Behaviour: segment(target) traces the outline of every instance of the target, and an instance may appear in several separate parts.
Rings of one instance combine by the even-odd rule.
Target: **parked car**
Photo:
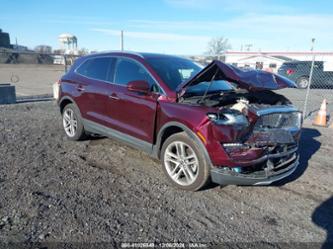
[[[290,62],[284,62],[278,70],[278,74],[288,78],[296,83],[299,88],[303,89],[307,88],[309,84],[310,72],[312,61],[292,61]],[[324,71],[324,61],[315,61],[312,79],[311,87],[322,88],[329,88],[333,87],[333,71]]]
[[[266,185],[291,175],[298,165],[298,144],[302,121],[301,114],[286,97],[270,91],[286,87],[297,87],[293,82],[283,77],[267,72],[254,70],[246,72],[218,61],[214,61],[204,68],[191,60],[174,56],[146,53],[118,52],[110,52],[85,56],[78,59],[71,68],[59,81],[58,102],[62,116],[65,133],[70,140],[82,140],[90,134],[99,134],[115,138],[146,152],[162,161],[162,169],[171,183],[184,190],[197,190],[202,188],[210,181],[223,185],[231,184],[244,185]]]

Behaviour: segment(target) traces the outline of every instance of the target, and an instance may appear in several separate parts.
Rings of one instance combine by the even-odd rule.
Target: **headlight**
[[[249,123],[247,119],[243,114],[236,112],[228,112],[224,113],[218,113],[220,114],[214,113],[207,113],[208,118],[218,125],[232,125],[244,127],[249,125]]]
[[[302,124],[302,113],[300,112],[287,112],[285,113],[273,113],[260,116],[255,126],[255,129],[275,128],[291,130],[289,129],[300,129]]]

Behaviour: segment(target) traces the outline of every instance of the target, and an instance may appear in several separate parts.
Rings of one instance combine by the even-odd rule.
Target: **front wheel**
[[[163,165],[163,170],[169,181],[175,186],[181,189],[186,190],[195,191],[200,189],[204,187],[209,181],[210,177],[210,173],[209,166],[207,162],[203,153],[197,143],[192,139],[184,132],[178,133],[171,136],[165,141],[162,147],[161,156],[162,161]]]

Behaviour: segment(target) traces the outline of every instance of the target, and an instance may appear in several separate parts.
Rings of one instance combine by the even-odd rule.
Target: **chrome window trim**
[[[132,58],[126,56],[114,55],[106,55],[102,56],[96,55],[98,56],[94,56],[86,58],[78,66],[74,71],[76,74],[88,79],[95,80],[110,84],[119,86],[126,87],[126,85],[121,84],[117,84],[117,83],[99,79],[89,77],[79,73],[77,70],[86,62],[89,60],[101,58],[115,58],[118,60],[119,58],[122,59],[127,59],[133,61],[144,69],[153,80],[156,85],[162,90],[162,94],[161,92],[157,92],[165,96],[167,96],[166,92],[165,91],[161,86],[153,75],[148,71],[144,65],[136,60]],[[118,62],[118,61],[116,61],[116,65]],[[115,73],[114,71],[114,75],[115,77]]]

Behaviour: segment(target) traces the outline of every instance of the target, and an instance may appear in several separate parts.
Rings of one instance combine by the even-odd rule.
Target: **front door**
[[[128,83],[135,80],[145,80],[151,85],[153,90],[154,81],[145,68],[140,64],[132,59],[122,58],[117,60],[114,76],[114,89],[110,92],[108,109],[109,113],[109,127],[144,141],[153,144],[157,103],[158,93],[152,92],[146,94],[128,91],[127,86]]]

